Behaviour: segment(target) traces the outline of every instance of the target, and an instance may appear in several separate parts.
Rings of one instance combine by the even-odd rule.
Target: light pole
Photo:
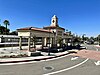
[[[50,54],[50,27],[49,29],[49,46],[48,53],[48,57]]]
[[[55,42],[55,33],[56,35],[55,31],[51,32],[53,33],[53,47],[56,47]]]

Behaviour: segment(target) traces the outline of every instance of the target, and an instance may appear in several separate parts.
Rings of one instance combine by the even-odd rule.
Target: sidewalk
[[[50,53],[50,56],[48,56],[48,53],[43,52],[41,54],[44,54],[44,56],[31,56],[31,57],[21,57],[21,58],[0,58],[0,64],[2,64],[2,63],[19,63],[19,62],[40,61],[40,60],[52,59],[52,58],[56,58],[57,57],[63,56],[68,54],[68,51],[65,51],[65,52],[59,52],[59,53]],[[44,53],[45,53],[45,54]]]
[[[100,46],[99,45],[95,45],[95,46],[100,48]]]

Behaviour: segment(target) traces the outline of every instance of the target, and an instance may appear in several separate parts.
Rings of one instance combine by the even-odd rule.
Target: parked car
[[[80,49],[81,45],[80,47],[80,44],[77,44],[75,47],[75,49]]]
[[[82,50],[80,49],[86,49],[86,47],[84,46],[82,46],[78,44],[77,46],[76,44],[76,49]]]
[[[49,52],[55,53],[64,51],[63,50],[63,48],[59,47],[53,47],[49,49],[51,51]]]
[[[68,46],[68,45],[64,47],[63,46],[63,51],[70,50],[72,49],[72,45]]]
[[[44,47],[40,49],[37,51],[48,52],[48,47]]]

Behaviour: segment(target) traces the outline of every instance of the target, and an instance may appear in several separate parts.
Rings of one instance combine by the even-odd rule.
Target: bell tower
[[[57,26],[59,26],[58,23],[58,19],[56,15],[55,14],[52,18],[51,22],[51,26],[59,27]]]

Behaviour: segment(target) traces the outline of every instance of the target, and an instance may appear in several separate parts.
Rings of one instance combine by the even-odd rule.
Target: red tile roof
[[[16,30],[32,30],[45,32],[53,32],[50,30],[43,29],[41,28],[31,27],[27,27],[25,28],[21,28]]]
[[[46,29],[55,29],[56,28],[66,30],[64,28],[57,26],[49,26],[45,27],[42,28]]]

